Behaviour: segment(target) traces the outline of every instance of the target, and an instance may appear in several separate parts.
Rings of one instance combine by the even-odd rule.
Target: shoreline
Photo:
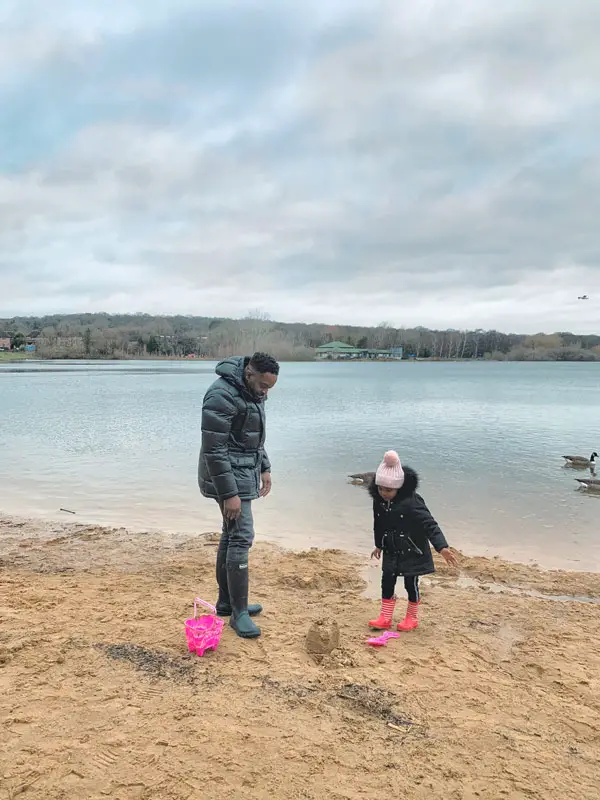
[[[195,800],[287,798],[353,800],[403,794],[413,800],[579,799],[595,796],[600,778],[600,615],[596,604],[555,598],[566,595],[600,597],[600,574],[548,571],[495,559],[461,557],[461,574],[474,582],[464,586],[444,563],[424,586],[419,629],[377,650],[366,648],[366,623],[378,605],[366,597],[365,570],[379,574],[366,558],[338,550],[288,551],[259,540],[251,555],[251,594],[265,605],[262,638],[252,642],[239,640],[226,625],[218,651],[201,658],[187,654],[183,626],[195,595],[213,601],[216,532],[193,537],[62,522],[0,517],[0,714],[5,722],[6,745],[0,755],[0,797],[119,799]],[[339,644],[329,653],[307,652],[307,632],[316,621],[339,626]],[[555,595],[552,599],[489,590],[488,583]]]
[[[135,534],[147,533],[160,534],[187,539],[198,537],[198,530],[210,530],[217,522],[217,516],[208,504],[199,505],[191,518],[174,524],[169,513],[162,518],[154,518],[154,524],[149,524],[144,518],[123,518],[122,509],[116,508],[111,512],[80,511],[78,503],[68,503],[62,508],[40,507],[28,514],[23,513],[24,499],[19,503],[7,507],[0,515],[0,522],[3,517],[30,523],[41,529],[46,525],[73,525],[126,529]],[[478,524],[472,524],[470,528],[462,521],[446,520],[444,527],[451,541],[456,541],[456,530],[462,531],[462,543],[452,548],[471,561],[480,559],[484,562],[500,562],[523,568],[533,567],[542,573],[571,573],[575,575],[600,575],[600,562],[590,557],[568,561],[556,554],[549,558],[532,549],[516,548],[514,544],[502,547],[477,544]],[[337,549],[360,558],[370,554],[372,548],[371,533],[360,543],[353,541],[349,547],[335,537],[323,537],[317,529],[303,529],[303,534],[293,528],[282,533],[280,523],[257,515],[256,524],[258,531],[256,541],[274,545],[288,551],[299,552],[309,549]],[[594,494],[585,498],[591,502],[600,498]],[[355,491],[365,491],[360,487],[353,487]],[[592,566],[582,566],[585,561]]]
[[[583,364],[600,363],[600,358],[585,359],[579,358],[547,358],[543,357],[531,358],[486,357],[454,358],[432,357],[406,358],[354,358],[350,359],[338,358],[320,358],[316,356],[312,358],[278,358],[281,364],[307,363],[345,364],[354,363],[441,363],[463,364],[482,363],[533,364],[537,363],[552,364]],[[0,353],[0,364],[11,364],[57,362],[98,362],[117,363],[140,362],[144,363],[151,362],[216,363],[220,361],[222,357],[212,356],[198,356],[191,358],[184,356],[143,356],[139,355],[114,357],[90,356],[56,357],[19,354],[15,355],[11,353],[6,354]]]
[[[600,603],[600,571],[546,567],[536,562],[508,559],[498,555],[471,555],[451,545],[460,560],[459,572],[450,568],[434,552],[435,576],[425,576],[425,581],[435,581],[441,575],[445,579],[453,579],[465,589],[476,588],[492,593],[504,589],[507,593],[531,590],[549,597],[537,599],[569,598],[575,601]],[[191,547],[200,539],[207,547],[206,538],[214,542],[220,535],[217,530],[197,533],[159,527],[116,525],[76,518],[72,513],[28,517],[18,514],[0,512],[0,570],[8,539],[12,538],[21,552],[12,552],[19,562],[27,564],[29,559],[22,552],[38,546],[43,548],[47,543],[62,543],[82,537],[86,541],[91,530],[100,536],[111,535],[121,547],[129,540],[135,541],[134,553],[138,563],[145,563],[137,546],[140,542],[151,541],[153,546],[166,549]],[[370,544],[363,552],[328,544],[322,547],[294,540],[287,544],[258,532],[255,547],[270,548],[277,552],[294,556],[314,552],[337,552],[356,567],[367,591],[371,582],[364,574],[372,568],[379,573],[381,564],[369,558]],[[24,539],[22,535],[25,530],[34,534]],[[6,536],[6,530],[13,531],[12,537]],[[90,561],[86,569],[92,568],[94,562]]]

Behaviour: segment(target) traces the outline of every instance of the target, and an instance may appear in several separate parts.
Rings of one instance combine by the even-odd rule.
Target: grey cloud
[[[274,317],[377,322],[384,317],[405,324],[496,325],[527,330],[542,327],[595,329],[599,306],[572,304],[580,290],[600,296],[600,266],[596,232],[600,209],[600,92],[598,88],[600,9],[593,0],[576,0],[566,9],[536,0],[494,6],[449,0],[425,5],[388,3],[307,7],[303,20],[283,2],[274,14],[239,17],[224,11],[200,14],[184,4],[138,25],[72,44],[90,57],[80,75],[67,76],[56,63],[44,86],[63,81],[60,104],[73,115],[50,153],[39,155],[32,168],[0,177],[0,275],[11,271],[9,310],[27,311],[28,284],[40,274],[47,300],[53,307],[138,309],[233,314],[264,306]],[[85,116],[67,100],[65,86],[76,87],[77,103],[88,81],[92,101],[122,80],[125,88],[96,108],[84,104]],[[149,114],[127,113],[127,95],[145,85]]]

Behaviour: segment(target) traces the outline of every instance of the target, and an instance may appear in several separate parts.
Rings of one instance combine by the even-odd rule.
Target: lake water
[[[268,400],[268,451],[273,464],[273,493],[254,505],[258,535],[292,546],[334,546],[367,552],[372,546],[371,507],[365,490],[347,483],[347,473],[375,469],[386,449],[393,448],[422,475],[421,492],[453,545],[471,554],[496,555],[551,567],[600,570],[600,498],[576,492],[575,472],[563,468],[562,453],[587,455],[600,448],[598,428],[600,364],[441,363],[404,363],[284,363],[279,383]],[[217,505],[200,497],[196,481],[203,393],[214,378],[214,364],[181,362],[32,362],[0,366],[0,512],[194,533],[219,529]],[[61,507],[78,512],[76,517],[57,513]]]

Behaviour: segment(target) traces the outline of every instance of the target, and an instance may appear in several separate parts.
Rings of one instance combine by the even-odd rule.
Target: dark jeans
[[[229,563],[248,564],[248,552],[254,542],[254,528],[251,501],[242,500],[241,516],[235,521],[223,520],[222,532],[217,553]]]
[[[397,578],[394,572],[388,572],[384,571],[382,574],[382,599],[390,599],[394,597]],[[404,585],[407,592],[409,601],[415,603],[419,603],[419,576],[413,575],[406,575],[404,578]]]

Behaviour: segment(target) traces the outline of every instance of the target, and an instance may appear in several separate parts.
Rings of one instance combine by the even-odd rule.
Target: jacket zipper
[[[263,404],[255,403],[259,416],[261,429],[259,441],[259,450],[263,449],[265,442],[265,410]]]
[[[424,555],[423,551],[415,544],[411,537],[407,536],[409,543],[413,546],[416,551],[418,555]]]
[[[256,481],[258,494],[260,495],[263,451],[265,439],[265,430],[264,405],[262,408],[259,403],[255,403],[259,415],[260,425],[261,426],[257,456]]]

